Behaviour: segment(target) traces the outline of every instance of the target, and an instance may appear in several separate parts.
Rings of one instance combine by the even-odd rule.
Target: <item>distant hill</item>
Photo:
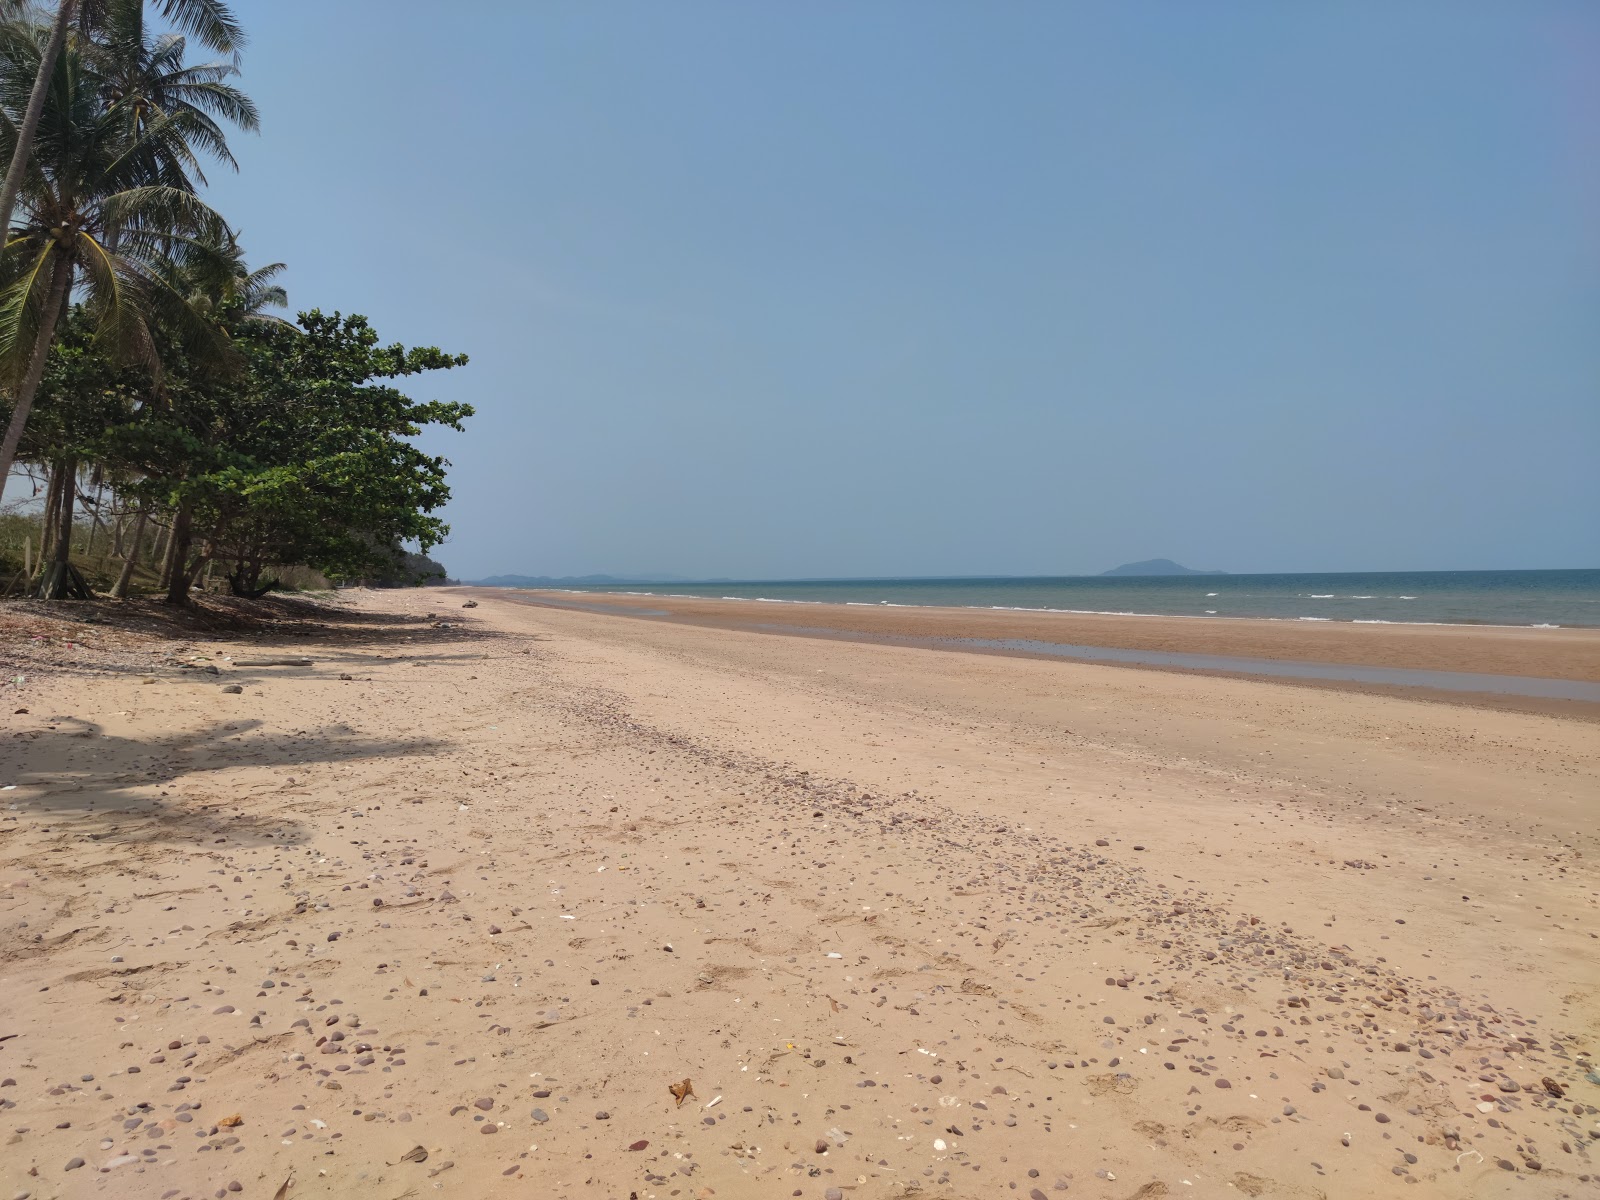
[[[1169,559],[1158,558],[1122,565],[1104,572],[1102,576],[1153,576],[1222,575],[1228,572],[1197,570],[1185,567]]]
[[[618,577],[602,574],[555,577],[544,576],[500,575],[464,582],[478,586],[505,587],[532,587],[570,585],[613,585],[635,583],[681,582],[683,578],[669,575],[650,577]]]

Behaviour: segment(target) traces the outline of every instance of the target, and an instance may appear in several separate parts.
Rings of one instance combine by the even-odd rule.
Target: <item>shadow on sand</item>
[[[11,743],[4,784],[18,784],[19,791],[4,793],[19,810],[72,820],[72,831],[91,840],[108,839],[120,843],[298,844],[306,839],[305,826],[293,817],[286,775],[224,801],[211,797],[191,801],[168,794],[170,789],[195,786],[209,773],[232,768],[292,768],[305,765],[422,756],[440,752],[447,744],[437,739],[372,739],[340,726],[252,736],[263,723],[253,720],[215,722],[201,729],[134,738],[108,734],[100,724],[75,718],[59,718],[56,728],[22,734]]]

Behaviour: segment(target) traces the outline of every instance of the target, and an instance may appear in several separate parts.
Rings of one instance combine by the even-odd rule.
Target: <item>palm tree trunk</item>
[[[0,448],[0,498],[2,498],[26,422],[44,373],[55,330],[72,275],[72,266],[58,255],[54,263],[46,303],[27,370],[15,394],[13,411]]]
[[[77,4],[77,0],[60,0],[58,9],[49,40],[45,49],[18,135],[12,158],[0,190],[0,233],[8,237],[16,201],[31,153],[49,85]]]
[[[119,576],[110,592],[111,598],[122,599],[126,597],[139,556],[141,542],[148,515],[148,507],[142,503],[138,510],[131,536],[131,548],[127,554]]]

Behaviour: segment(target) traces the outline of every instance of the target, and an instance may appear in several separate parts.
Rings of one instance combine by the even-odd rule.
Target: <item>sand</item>
[[[539,608],[444,591],[347,594],[323,615],[264,636],[137,633],[0,614],[8,672],[0,798],[0,1099],[7,1133],[0,1196],[848,1197],[1577,1196],[1600,1194],[1600,957],[1594,807],[1600,752],[1588,721],[1235,679],[815,639]]]
[[[471,589],[464,594],[562,606],[581,605],[664,614],[672,620],[721,628],[790,627],[796,631],[814,628],[871,636],[925,640],[959,637],[1032,640],[1141,650],[1577,680],[1600,682],[1600,629],[1327,622],[1001,611],[968,608],[898,607],[803,603],[761,603],[756,601],[529,590]]]

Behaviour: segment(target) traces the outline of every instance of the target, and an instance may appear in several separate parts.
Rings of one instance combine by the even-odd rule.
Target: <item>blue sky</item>
[[[286,260],[293,305],[367,313],[383,337],[470,353],[471,366],[412,389],[478,405],[467,432],[428,440],[453,461],[452,540],[438,554],[456,575],[604,573],[746,576],[1087,572],[1155,555],[1235,571],[1597,566],[1600,558],[1600,85],[1600,5],[1572,3],[997,3],[424,3],[419,0],[237,0],[252,37],[241,80],[263,109],[262,136],[236,139],[242,171],[211,189],[256,261]]]

